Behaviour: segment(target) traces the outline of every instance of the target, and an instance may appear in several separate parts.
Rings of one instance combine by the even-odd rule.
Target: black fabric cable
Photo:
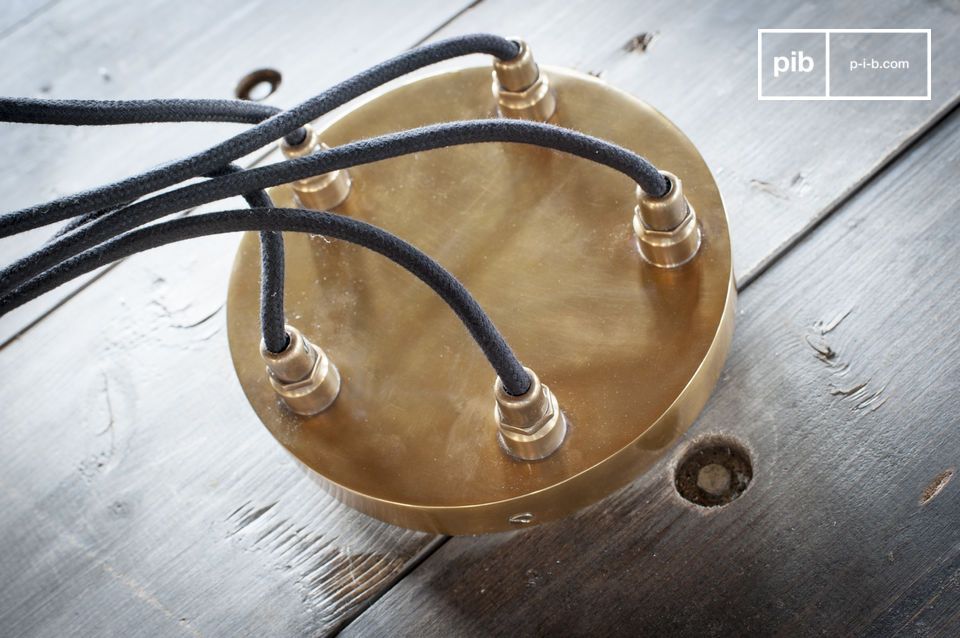
[[[261,260],[260,318],[262,338],[267,351],[274,353],[279,353],[285,350],[289,343],[289,336],[286,331],[286,325],[284,304],[285,266],[284,241],[282,233],[278,231],[260,230],[259,237]],[[242,195],[251,208],[269,209],[274,207],[273,202],[265,190],[257,190]],[[239,165],[231,164],[211,174],[211,177],[239,172],[243,170]]]
[[[260,322],[264,345],[269,352],[276,353],[284,352],[289,343],[289,337],[286,331],[286,324],[284,308],[284,277],[285,273],[284,242],[281,232],[264,230],[260,232],[261,273]],[[244,197],[252,208],[272,208],[273,204],[268,195],[262,191],[257,191]]]
[[[284,296],[284,247],[282,233],[263,230],[260,235],[261,263],[261,288],[260,315],[263,341],[268,351],[275,353],[283,352],[290,340],[285,329]],[[85,214],[71,220],[59,230],[47,243],[51,242],[76,228],[89,223],[111,211],[105,210]],[[260,190],[243,195],[244,199],[252,207],[268,208],[274,205],[266,191]],[[211,173],[207,177],[214,177],[242,171],[242,167],[231,164]]]
[[[140,228],[112,239],[57,265],[0,299],[0,316],[76,277],[116,260],[165,244],[208,235],[240,231],[291,231],[318,234],[351,242],[379,253],[406,269],[430,287],[451,307],[480,347],[508,392],[513,395],[523,395],[529,388],[530,380],[522,365],[490,319],[462,283],[426,254],[399,238],[381,229],[356,219],[313,210],[272,208],[252,208],[204,214],[176,219]]]
[[[101,126],[151,123],[218,122],[256,124],[283,111],[278,107],[241,100],[205,99],[90,100],[70,100],[17,97],[0,97],[0,122],[52,125],[85,126]],[[305,129],[300,128],[286,135],[287,142],[294,145],[301,143],[306,134]]]
[[[201,99],[96,100],[73,100],[41,99],[21,97],[0,97],[0,121],[6,122],[53,125],[92,126],[148,123],[193,122],[224,122],[256,124],[283,111],[277,107],[243,100]]]
[[[74,230],[123,207],[130,204],[130,202],[116,208],[111,208],[101,209],[80,215],[71,219],[61,227],[47,240],[46,244],[51,243]]]
[[[45,258],[50,266],[72,253],[75,259],[113,245],[118,239],[153,236],[153,229],[164,228],[173,222],[147,227],[97,246],[77,257],[77,252],[135,226],[200,203],[240,194],[258,211],[268,210],[272,202],[256,181],[273,178],[265,169],[279,169],[288,172],[283,179],[263,183],[268,186],[399,155],[455,145],[491,141],[527,143],[557,149],[600,162],[627,174],[647,192],[662,196],[668,186],[661,174],[644,159],[617,146],[564,129],[526,122],[493,120],[456,123],[444,131],[442,125],[395,134],[398,139],[385,136],[348,144],[343,159],[332,152],[345,148],[340,147],[307,157],[247,171],[233,167],[211,170],[225,175],[130,205],[124,205],[153,190],[135,194],[142,183],[125,190],[127,199],[116,199],[100,209],[87,209],[80,213],[66,214],[61,206],[54,221],[73,218],[50,244],[27,260],[42,271]],[[498,37],[478,35],[455,39],[415,50],[352,78],[292,110],[278,114],[275,107],[225,100],[148,100],[121,102],[61,101],[0,98],[0,119],[37,123],[85,125],[173,121],[255,121],[269,116],[275,122],[331,94],[342,103],[387,80],[381,80],[365,89],[357,91],[358,80],[375,80],[378,70],[389,72],[391,63],[395,68],[415,62],[415,53],[426,53],[433,46],[436,59],[424,63],[422,59],[415,68],[457,55],[473,52],[497,53],[489,51],[450,52],[474,38],[474,45],[495,47],[506,43],[501,59],[514,58],[518,50],[516,44]],[[279,231],[261,229],[262,272],[261,317],[265,344],[270,351],[281,351],[287,346],[283,308],[283,240]],[[50,203],[46,207],[53,207],[72,199],[74,205],[82,205],[83,196],[103,192],[142,178],[147,183],[153,177],[156,189],[196,176],[196,172],[178,180],[170,177],[183,165],[237,142],[243,143],[246,135],[269,127],[256,126],[224,143],[197,155],[118,183]],[[500,372],[493,356],[481,338],[483,330],[478,330],[458,308],[456,302],[444,297],[454,308],[485,352],[511,394],[524,394],[529,384],[528,376],[481,309],[475,306],[496,336],[489,343],[500,342],[514,364],[514,381]],[[22,260],[0,274],[0,290],[7,292],[30,276],[31,267]],[[18,215],[43,206],[0,216],[0,236],[6,235],[5,224]],[[59,269],[62,264],[23,285],[24,290]],[[288,135],[288,141],[294,142],[303,136],[303,129],[296,127]],[[425,255],[405,244],[451,279],[457,281]],[[177,207],[185,201],[205,196],[206,201]],[[457,124],[475,125],[473,130],[455,130]],[[326,156],[327,164],[311,165],[319,156]],[[354,89],[355,95],[346,99],[337,94]],[[442,290],[422,277],[432,288],[443,296]],[[49,222],[33,220],[32,228]],[[239,191],[222,193],[243,184]],[[429,141],[416,136],[438,136]],[[452,45],[445,52],[437,45]],[[143,219],[137,221],[132,213],[138,213]],[[51,253],[60,253],[59,259],[54,259]],[[296,212],[318,215],[309,211]],[[20,288],[10,295],[20,294]]]
[[[457,145],[488,142],[505,142],[531,144],[565,152],[608,166],[625,174],[647,192],[661,196],[668,188],[666,180],[658,170],[641,156],[614,144],[571,130],[541,123],[502,119],[472,120],[439,124],[357,141],[317,152],[305,157],[240,171],[160,194],[107,214],[58,238],[0,271],[0,295],[5,293],[62,260],[89,248],[118,234],[172,213],[214,201],[328,172],[418,152]]]
[[[485,34],[472,34],[440,41],[413,49],[359,73],[297,106],[277,114],[225,141],[198,153],[123,180],[0,216],[0,238],[97,210],[111,208],[224,166],[284,136],[370,90],[413,71],[440,61],[475,53],[485,53],[507,61],[519,54],[518,44],[503,37]]]

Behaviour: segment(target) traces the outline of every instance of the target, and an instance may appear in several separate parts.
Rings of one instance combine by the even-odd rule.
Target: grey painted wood
[[[526,38],[540,63],[568,66],[600,76],[611,84],[644,99],[671,119],[696,143],[717,177],[730,219],[737,280],[752,277],[764,264],[905,146],[957,100],[960,90],[960,6],[954,1],[919,3],[908,0],[887,0],[881,3],[813,3],[748,1],[604,2],[577,0],[560,3],[538,0],[518,4],[502,0],[488,0],[471,9],[435,37],[485,30],[505,31]],[[827,28],[933,28],[933,101],[893,102],[782,102],[757,100],[757,28]]]
[[[59,0],[7,0],[0,9],[0,40],[38,17],[55,4]]]
[[[918,135],[960,95],[960,67],[952,63],[960,53],[960,9],[953,1],[918,4],[907,0],[843,5],[747,2],[628,3],[563,2],[477,3],[435,34],[434,38],[481,30],[521,34],[533,44],[539,60],[590,72],[650,102],[677,123],[699,146],[717,176],[729,210],[738,279],[749,278]],[[259,66],[275,66],[286,78],[272,101],[286,106],[414,41],[403,34],[410,25],[437,26],[465,4],[453,4],[442,17],[436,15],[441,0],[395,7],[378,3],[267,3],[251,0],[234,11],[235,3],[179,3],[164,11],[159,0],[115,6],[66,0],[0,44],[0,64],[12,92],[60,97],[229,96],[238,77]],[[847,103],[756,102],[756,28],[775,26],[799,27],[850,26],[935,28],[933,100],[929,102]],[[188,135],[159,134],[151,126],[91,131],[0,126],[0,141],[27,153],[0,159],[0,207],[8,210],[116,178],[220,139],[231,127],[190,126]],[[0,340],[25,328],[76,289],[69,286],[0,319]],[[43,241],[45,232],[0,242],[0,259],[6,261]],[[313,34],[328,15],[336,15],[335,39]],[[359,25],[375,20],[368,41]],[[300,12],[317,20],[289,20]],[[31,52],[31,59],[19,63],[22,50]],[[118,36],[118,30],[134,34],[129,41]],[[143,28],[149,16],[165,16]],[[337,49],[345,41],[349,56]],[[69,54],[74,64],[59,64]],[[86,149],[97,143],[93,157]]]
[[[382,525],[334,504],[302,476],[260,427],[237,387],[222,330],[222,302],[235,239],[217,238],[171,248],[124,262],[0,351],[0,419],[11,432],[0,453],[0,533],[6,538],[0,573],[14,575],[0,583],[0,627],[27,634],[98,633],[290,634],[330,632],[440,542],[435,539]],[[670,18],[668,10],[563,5],[548,14],[542,5],[481,4],[453,22],[448,33],[484,28],[527,35],[544,62],[577,65],[650,100],[691,134],[715,167],[734,219],[749,209],[760,229],[735,221],[737,255],[764,255],[740,275],[783,250],[797,229],[829,211],[835,200],[891,155],[942,108],[951,91],[937,84],[937,103],[890,106],[889,129],[877,126],[865,142],[856,128],[873,126],[856,106],[804,109],[782,104],[760,113],[746,100],[755,94],[740,75],[731,76],[728,97],[748,110],[716,126],[709,108],[723,103],[688,90],[672,61],[679,56],[712,64],[711,55],[695,54],[690,47],[716,48],[733,35],[745,65],[755,53],[752,39],[739,40],[748,7],[725,14],[712,3],[680,18],[683,40],[655,58],[649,57],[672,40],[663,28],[643,53],[622,57],[617,40],[648,24],[642,16]],[[311,58],[306,52],[323,40],[312,38],[281,64],[262,52],[289,52],[267,35],[291,23],[245,5],[258,33],[224,43],[224,58],[171,51],[137,67],[144,77],[114,97],[157,96],[158,86],[184,91],[173,95],[218,95],[231,90],[236,77],[256,66],[273,65],[285,73],[285,88],[307,93],[417,41],[455,10],[430,11],[431,5],[373,11],[368,4],[338,18],[335,42],[347,42],[348,54]],[[69,132],[74,161],[58,163],[44,175],[50,157],[42,155],[2,172],[21,176],[5,185],[24,197],[3,210],[53,195],[35,190],[46,183],[68,193],[188,150],[165,130],[136,134],[148,157],[130,156],[116,131]],[[64,55],[86,55],[85,41],[108,38],[117,51],[137,50],[139,31],[124,41],[115,27],[100,35],[83,8],[59,16],[47,39],[85,34],[33,72],[55,68],[70,80],[62,96],[96,97],[92,57],[72,66],[59,64]],[[464,566],[465,579],[423,591],[437,606],[402,607],[400,614],[438,615],[463,603],[459,616],[494,612],[475,600],[443,598],[444,589],[468,592],[472,582],[498,583]],[[763,118],[801,117],[829,139],[855,140],[856,152],[815,156],[803,126],[783,131],[772,151],[762,140],[774,127]],[[805,149],[798,166],[819,162],[815,182],[784,199],[749,181],[791,178],[789,148]],[[894,25],[897,16],[848,14],[878,26],[923,26],[924,18],[950,29],[950,2],[915,7],[916,17]],[[231,35],[211,23],[206,8],[183,4],[190,35],[208,47]],[[745,156],[755,169],[768,152],[771,172],[728,176]],[[201,73],[207,63],[220,70],[193,84],[175,73],[185,67]],[[813,23],[831,7],[802,5],[798,16]],[[161,21],[150,28],[166,33],[165,46],[189,46],[190,38],[174,39]],[[728,77],[722,65],[696,70],[696,79]],[[96,138],[109,156],[103,160],[80,149]],[[578,563],[579,569],[596,579],[613,568]],[[786,235],[763,220],[766,214],[795,229]],[[607,54],[611,63],[598,66],[576,58]],[[378,628],[387,610],[378,603],[372,624],[357,627]],[[919,597],[946,582],[933,579],[912,594]],[[793,19],[763,6],[754,9],[770,19]],[[501,537],[476,542],[479,561],[487,543],[507,542]],[[655,566],[660,571],[683,571],[682,561]],[[668,523],[652,515],[646,525],[659,529]],[[742,400],[742,393],[720,396],[713,402]],[[536,586],[545,576],[538,572],[523,575]],[[942,63],[938,83],[956,70]],[[24,315],[25,323],[59,301]],[[803,212],[802,225],[783,210]],[[590,526],[607,514],[587,513]],[[950,483],[930,505],[949,495]],[[232,67],[236,50],[246,57]],[[278,93],[277,104],[295,101]],[[291,80],[291,64],[301,75]]]
[[[468,4],[467,0],[427,0],[406,6],[368,0],[361,2],[290,0],[259,0],[202,2],[151,0],[132,2],[91,2],[83,0],[62,0],[0,40],[0,67],[4,94],[56,98],[124,99],[159,97],[233,97],[237,80],[255,69],[272,66],[284,75],[279,90],[266,101],[289,107],[358,71],[417,43]],[[9,211],[119,179],[210,145],[242,130],[243,125],[223,124],[154,125],[74,128],[0,124],[0,146],[17,151],[0,155],[0,210]],[[16,334],[76,290],[74,284],[0,319],[0,341]],[[41,244],[54,229],[43,229],[0,241],[0,262],[7,263]]]
[[[316,635],[333,631],[435,541],[432,537],[386,526],[334,503],[272,442],[247,405],[233,375],[224,333],[223,296],[236,238],[218,238],[131,260],[7,345],[0,355],[0,418],[5,432],[0,473],[0,575],[0,633],[7,635]],[[36,94],[45,81],[54,83],[45,94],[61,97],[118,97],[228,95],[237,77],[258,66],[273,65],[286,74],[277,103],[294,103],[352,72],[417,43],[462,7],[437,1],[410,8],[370,3],[337,3],[339,27],[316,37],[333,4],[299,3],[178,3],[163,17],[157,4],[62,3],[2,40],[6,93]],[[90,130],[1,128],[0,140],[22,153],[1,158],[4,210],[115,178],[218,139],[232,129],[194,126],[173,132],[156,126]],[[19,237],[6,243],[5,260],[28,247]],[[22,316],[23,322],[59,305],[57,299]]]
[[[759,278],[741,296],[732,352],[713,398],[682,444],[634,484],[569,520],[512,534],[450,540],[347,628],[346,635],[698,635],[956,635],[960,624],[960,486],[953,475],[960,459],[957,398],[960,387],[960,348],[955,319],[960,312],[959,247],[953,227],[960,205],[955,179],[960,172],[960,110]],[[672,485],[675,467],[684,451],[709,436],[730,437],[750,450],[755,477],[742,497],[723,507],[705,510],[682,499]]]
[[[323,492],[272,439],[250,409],[232,371],[226,339],[222,293],[230,270],[230,259],[208,259],[232,252],[237,238],[220,236],[130,259],[2,351],[0,398],[4,436],[0,469],[0,538],[4,538],[0,561],[0,633],[7,635],[298,635],[327,633],[404,569],[404,565],[432,542],[431,536],[392,528],[341,506]]]

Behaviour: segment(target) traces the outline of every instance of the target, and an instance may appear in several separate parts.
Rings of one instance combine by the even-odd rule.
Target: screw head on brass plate
[[[446,148],[354,167],[352,193],[337,211],[386,228],[432,256],[462,281],[484,307],[520,357],[559,398],[569,427],[563,444],[548,458],[528,462],[503,453],[493,416],[489,364],[452,311],[421,282],[382,256],[342,241],[287,232],[287,315],[307,334],[323,334],[323,348],[336,363],[343,381],[339,397],[324,413],[304,418],[284,409],[268,381],[258,347],[259,250],[256,232],[243,237],[235,263],[228,296],[229,341],[239,380],[251,404],[272,435],[339,499],[371,515],[398,525],[444,534],[489,533],[562,518],[625,485],[650,467],[694,421],[716,383],[732,334],[735,297],[727,223],[717,185],[695,147],[674,125],[648,105],[588,75],[545,66],[558,102],[552,122],[630,147],[682,179],[689,204],[695,209],[702,239],[697,257],[676,268],[657,268],[640,255],[632,226],[637,186],[624,175],[582,159],[539,147],[492,143]],[[388,89],[351,110],[316,125],[329,145],[440,122],[494,116],[498,107],[490,89],[490,64],[435,74]],[[283,186],[273,192],[278,205],[292,205],[292,190]]]

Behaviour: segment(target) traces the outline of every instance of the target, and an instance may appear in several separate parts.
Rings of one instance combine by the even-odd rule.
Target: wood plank
[[[237,80],[255,69],[272,66],[284,75],[278,90],[266,102],[289,107],[356,72],[417,43],[468,5],[468,0],[429,0],[404,7],[368,0],[361,2],[312,2],[304,0],[260,0],[199,2],[152,0],[122,3],[63,0],[0,41],[0,71],[4,78],[3,94],[52,98],[123,99],[162,97],[232,98]],[[149,125],[110,127],[47,127],[0,123],[0,146],[17,150],[0,156],[0,210],[9,211],[119,179],[208,146],[242,130],[244,125],[218,124]],[[0,342],[21,331],[76,290],[78,282],[0,319]],[[40,245],[54,230],[48,228],[0,241],[0,262],[7,263]]]
[[[55,4],[59,0],[8,0],[0,10],[0,40],[38,17],[45,11]]]
[[[956,398],[960,387],[960,349],[955,318],[960,312],[960,290],[956,272],[960,251],[952,229],[960,203],[954,179],[960,172],[960,112],[956,112],[751,285],[741,296],[732,353],[713,398],[682,444],[637,482],[569,520],[512,534],[450,540],[346,629],[344,635],[894,635],[956,635],[960,614],[960,486],[954,476],[960,454]],[[687,449],[709,436],[733,438],[749,450],[755,476],[744,495],[724,507],[706,509],[683,500],[673,486],[674,469]]]
[[[6,347],[0,359],[0,417],[5,434],[0,472],[0,536],[5,540],[0,555],[0,624],[4,634],[240,635],[324,634],[334,630],[434,544],[434,537],[385,526],[327,498],[272,440],[248,407],[233,374],[224,332],[223,295],[237,238],[221,237],[170,249],[126,262]],[[174,25],[154,20],[144,39],[133,37],[158,5],[131,4],[110,9],[98,3],[65,3],[71,11],[32,27],[56,42],[49,56],[35,44],[3,59],[19,83],[61,74],[62,97],[106,97],[95,88],[89,94],[80,91],[96,58],[114,61],[125,73],[112,75],[110,98],[155,95],[215,95],[230,90],[238,74],[269,63],[286,73],[284,104],[299,100],[351,72],[414,44],[461,7],[434,1],[411,9],[359,2],[336,7],[346,26],[321,38],[311,35],[329,6],[249,3],[223,18],[214,7],[183,4]],[[38,186],[70,191],[123,175],[226,134],[225,129],[192,128],[209,139],[147,127],[96,131],[59,129],[64,148],[53,148],[8,127],[0,132],[5,142],[26,150],[17,160],[7,155],[4,209],[54,195]],[[290,42],[258,39],[285,26],[301,38]],[[283,8],[303,10],[309,19],[291,20]],[[181,82],[183,68],[199,74]],[[209,70],[196,63],[209,57]]]
[[[210,263],[208,256],[230,253],[237,237],[217,237],[192,243],[186,252],[170,248],[131,259],[32,329],[29,339],[17,339],[3,350],[0,396],[5,437],[0,475],[0,535],[4,540],[0,561],[0,626],[14,635],[115,634],[317,635],[333,629],[431,543],[432,537],[387,526],[334,502],[277,445],[252,413],[232,371],[226,339],[222,295],[196,296],[197,289],[224,290],[231,265],[226,258]],[[40,356],[45,371],[21,363]]]
[[[504,16],[509,16],[510,28],[532,41],[540,60],[598,74],[613,84],[646,99],[670,116],[700,147],[716,173],[730,213],[738,278],[749,278],[892,157],[958,98],[960,67],[951,63],[960,51],[960,21],[949,3],[916,4],[898,0],[880,6],[797,6],[753,1],[732,6],[722,2],[653,5],[637,12],[630,3],[605,4],[602,12],[585,0],[558,6],[543,2],[525,3],[521,12],[512,4],[494,1],[476,4],[434,35],[435,39],[474,30],[502,31]],[[37,62],[9,69],[11,92],[62,97],[141,97],[161,94],[229,96],[236,79],[251,69],[269,64],[284,71],[285,81],[272,101],[290,105],[322,86],[378,59],[361,51],[349,56],[333,53],[341,40],[308,37],[314,23],[286,19],[305,7],[292,1],[261,12],[252,0],[212,32],[206,27],[224,6],[197,2],[180,7],[175,18],[152,28],[138,47],[167,50],[169,61],[152,54],[119,55],[111,24],[120,19],[136,25],[141,15],[160,12],[158,0],[123,8],[120,18],[97,3],[84,3],[80,12],[69,2],[59,7],[52,26],[37,23],[0,46],[15,61],[19,50],[37,50],[41,41],[55,44],[36,52]],[[936,27],[933,101],[884,103],[883,118],[871,118],[869,103],[756,102],[755,32],[759,26],[815,27],[864,23],[876,27]],[[26,164],[18,155],[0,176],[11,209],[124,175],[221,138],[231,127],[188,126],[189,135],[157,135],[151,127],[125,127],[108,131],[15,128],[19,137],[7,139],[13,129],[0,125],[0,141],[32,150]],[[349,3],[349,16],[337,9],[338,23],[361,26],[368,15],[383,19],[383,36],[395,39],[407,20],[426,20],[434,5],[414,4],[398,23],[378,4]],[[69,286],[0,319],[0,340],[16,334],[75,291]],[[6,261],[43,241],[47,231],[0,242],[0,259]],[[66,51],[82,50],[74,66],[57,65]],[[231,55],[210,55],[204,43],[214,41]],[[75,32],[63,26],[77,16],[88,26]],[[363,34],[346,31],[346,42],[363,42]],[[92,141],[99,141],[99,154],[91,158],[86,150]],[[140,154],[130,159],[130,144],[139,144]],[[58,154],[44,151],[56,143]],[[322,15],[328,6],[309,10]],[[323,66],[313,62],[323,54]]]
[[[0,475],[4,505],[11,513],[0,527],[12,541],[4,573],[22,572],[0,594],[4,622],[40,634],[63,632],[74,614],[81,629],[158,633],[182,624],[185,632],[287,633],[330,630],[437,543],[434,539],[379,525],[333,504],[304,482],[257,423],[237,388],[221,332],[222,313],[202,321],[224,296],[226,271],[235,243],[225,239],[193,243],[136,259],[116,269],[5,349],[0,365],[4,378],[22,377],[0,392],[3,420],[16,422],[18,433],[3,455],[17,455]],[[41,352],[45,363],[53,350],[64,354],[57,361],[101,361],[96,368],[50,372],[56,379],[38,382],[36,374],[19,373],[14,366],[26,353]],[[104,369],[122,445],[112,446],[96,436],[109,422],[102,373]],[[88,484],[76,485],[91,460],[112,449],[124,451]],[[698,20],[689,42],[711,42],[708,22]],[[133,511],[120,525],[104,510],[116,502],[118,511]],[[55,434],[55,445],[28,438],[37,430]],[[106,591],[96,602],[78,591],[84,587]],[[181,385],[186,378],[211,380],[216,386]],[[605,76],[617,85],[635,71],[626,66],[619,77]],[[212,261],[220,270],[208,277],[196,275]],[[327,59],[302,67],[326,72]],[[744,151],[733,145],[722,152],[738,158]],[[335,64],[353,64],[353,56],[336,56]],[[412,28],[406,22],[387,33],[405,33]],[[105,600],[113,615],[96,615]],[[27,573],[28,556],[41,557]],[[284,546],[285,523],[294,537]],[[563,56],[552,54],[546,63],[564,62]],[[679,83],[683,79],[661,75],[660,81]],[[94,514],[81,516],[80,507],[94,507]],[[97,327],[75,318],[105,321]],[[754,241],[749,231],[734,241]],[[781,200],[772,197],[766,204],[768,211]],[[307,549],[285,553],[287,545]],[[203,399],[218,397],[213,407]],[[483,4],[466,16],[486,10]],[[90,184],[103,179],[91,173]],[[110,348],[99,349],[105,337]]]
[[[958,100],[960,87],[960,18],[955,4],[896,0],[880,3],[811,3],[695,1],[652,3],[573,1],[560,4],[539,0],[524,3],[522,10],[507,0],[490,0],[479,4],[437,34],[438,38],[476,31],[508,29],[529,41],[539,63],[572,67],[602,77],[605,81],[645,100],[669,117],[696,143],[717,177],[730,220],[737,280],[752,277],[763,265],[889,160]],[[852,25],[871,28],[933,28],[933,100],[873,103],[757,101],[757,28],[844,28]]]

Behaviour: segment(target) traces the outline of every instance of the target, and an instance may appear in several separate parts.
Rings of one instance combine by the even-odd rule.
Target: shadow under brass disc
[[[228,296],[229,341],[239,380],[253,407],[275,438],[318,476],[338,498],[364,512],[394,524],[438,533],[463,534],[504,530],[563,517],[625,485],[654,463],[699,414],[718,378],[733,329],[734,293],[727,222],[717,186],[694,145],[673,125],[650,106],[591,77],[544,66],[557,93],[558,109],[551,122],[618,143],[682,178],[686,194],[702,225],[703,245],[695,259],[676,269],[658,269],[640,258],[632,226],[636,184],[622,174],[582,159],[528,145],[489,143],[436,150],[352,168],[352,194],[335,212],[368,221],[406,239],[449,269],[476,297],[522,360],[552,389],[570,423],[566,441],[555,454],[537,463],[514,460],[499,447],[494,416],[494,372],[453,312],[424,284],[382,256],[342,241],[286,232],[286,304],[288,321],[326,351],[342,373],[341,395],[327,412],[307,418],[291,414],[272,392],[259,351],[259,247],[256,233],[244,235],[235,263]],[[401,85],[343,114],[320,133],[329,146],[436,122],[496,116],[490,66],[441,73]],[[277,205],[292,205],[288,188],[276,191]]]

